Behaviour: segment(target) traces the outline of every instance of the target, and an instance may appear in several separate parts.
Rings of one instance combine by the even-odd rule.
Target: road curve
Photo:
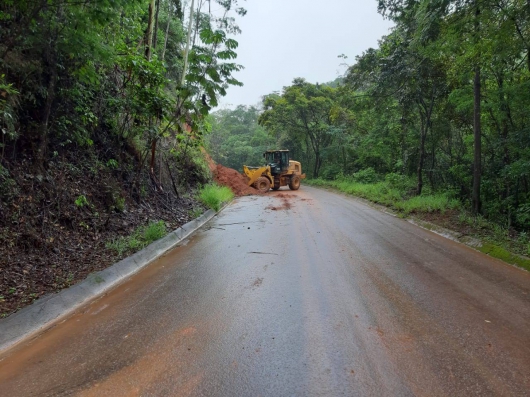
[[[240,198],[187,242],[125,283],[34,340],[0,358],[0,396],[377,396],[530,396],[530,274],[344,196],[304,186],[297,193],[283,190],[265,196]]]

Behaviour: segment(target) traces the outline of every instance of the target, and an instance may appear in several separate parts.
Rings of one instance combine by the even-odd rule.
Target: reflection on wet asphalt
[[[298,191],[281,190],[264,196],[240,198],[190,240],[125,283],[34,340],[0,358],[0,396],[456,396],[519,396],[530,395],[530,274],[500,262],[344,196],[304,186]]]

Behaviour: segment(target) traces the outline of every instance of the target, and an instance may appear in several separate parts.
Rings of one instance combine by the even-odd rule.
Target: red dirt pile
[[[262,194],[258,190],[251,187],[247,185],[247,178],[237,171],[233,169],[225,167],[219,164],[218,164],[213,172],[214,176],[214,179],[218,184],[226,186],[230,188],[236,196],[242,196]]]

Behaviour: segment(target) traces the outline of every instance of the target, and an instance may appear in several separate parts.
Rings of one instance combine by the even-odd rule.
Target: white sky
[[[244,87],[230,87],[226,96],[220,99],[220,107],[234,107],[240,104],[247,105],[254,105],[260,102],[262,96],[277,91],[291,84],[294,78],[301,77],[313,83],[322,83],[332,81],[346,70],[342,63],[353,64],[356,56],[371,47],[375,48],[379,39],[388,33],[392,23],[377,13],[377,0],[249,0],[239,2],[248,12],[246,16],[236,18],[243,34],[234,37],[239,43],[236,62],[244,66],[244,70],[236,74],[236,78],[244,83]],[[336,57],[341,54],[348,56],[346,60]]]

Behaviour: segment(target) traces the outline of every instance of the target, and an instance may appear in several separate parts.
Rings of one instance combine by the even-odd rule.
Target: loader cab
[[[289,168],[289,150],[276,150],[274,151],[268,151],[264,153],[264,156],[266,161],[266,165],[270,166],[272,175],[279,174],[288,170]]]

